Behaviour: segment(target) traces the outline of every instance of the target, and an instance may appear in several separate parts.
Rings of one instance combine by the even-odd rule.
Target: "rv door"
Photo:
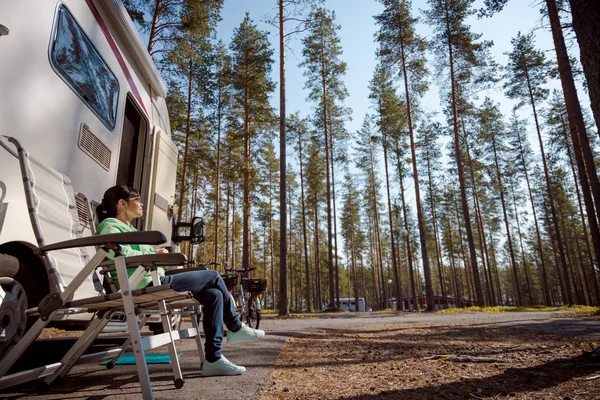
[[[154,130],[154,172],[152,178],[147,209],[148,217],[148,224],[145,229],[158,230],[164,233],[166,237],[170,237],[172,228],[170,208],[174,201],[177,169],[178,153],[177,147],[166,133],[155,127]]]

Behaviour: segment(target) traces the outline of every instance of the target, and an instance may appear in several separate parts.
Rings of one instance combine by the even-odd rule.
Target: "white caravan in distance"
[[[135,27],[120,0],[0,0],[0,135],[14,137],[31,156],[69,177],[76,191],[99,204],[105,189],[116,184],[131,184],[140,190],[147,214],[138,223],[138,230],[159,230],[172,239],[174,200],[178,150],[172,141],[165,98],[167,89]],[[52,290],[47,271],[31,249],[36,242],[29,218],[15,145],[0,137],[0,358],[4,348],[19,340],[25,315],[22,305],[24,295],[29,308],[34,307]],[[87,227],[83,236],[91,234],[88,209],[83,199],[77,207],[81,224]],[[75,314],[54,323],[63,326],[69,323],[78,325],[90,318],[91,314]],[[97,294],[90,278],[74,296],[80,298]],[[16,269],[13,257],[8,263],[6,255],[14,256],[19,261]],[[63,273],[64,285],[70,282],[68,275]]]

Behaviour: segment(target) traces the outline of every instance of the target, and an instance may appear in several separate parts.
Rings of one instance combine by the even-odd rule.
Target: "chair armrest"
[[[69,248],[96,246],[108,246],[118,244],[140,244],[157,245],[165,243],[167,240],[163,233],[158,231],[145,231],[143,232],[129,232],[113,234],[97,235],[76,239],[55,243],[41,247],[40,250],[44,252]]]
[[[179,274],[192,271],[207,270],[207,268],[203,266],[197,266],[195,267],[186,267],[179,269],[166,270],[165,273],[166,276]]]
[[[149,254],[138,256],[125,257],[125,262],[128,267],[135,265],[136,266],[142,265],[146,266],[150,265],[151,266],[157,265],[162,266],[175,266],[184,265],[187,261],[187,257],[182,253],[167,253],[165,254]],[[99,264],[100,267],[111,267],[115,264],[113,260],[106,260]],[[110,268],[107,270],[114,270],[114,268]]]

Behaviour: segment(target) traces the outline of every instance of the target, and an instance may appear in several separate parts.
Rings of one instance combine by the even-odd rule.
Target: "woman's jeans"
[[[205,337],[205,353],[207,361],[214,362],[220,358],[222,353],[222,343],[224,334],[223,323],[232,331],[237,331],[242,327],[232,298],[225,285],[223,280],[218,272],[213,270],[200,270],[187,272],[161,277],[161,284],[170,284],[175,291],[190,291],[193,296],[203,307],[203,326]]]

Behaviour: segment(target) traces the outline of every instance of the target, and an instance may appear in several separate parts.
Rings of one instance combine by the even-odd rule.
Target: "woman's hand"
[[[160,248],[155,250],[155,252],[158,254],[164,254],[169,253],[168,249],[164,248]]]

